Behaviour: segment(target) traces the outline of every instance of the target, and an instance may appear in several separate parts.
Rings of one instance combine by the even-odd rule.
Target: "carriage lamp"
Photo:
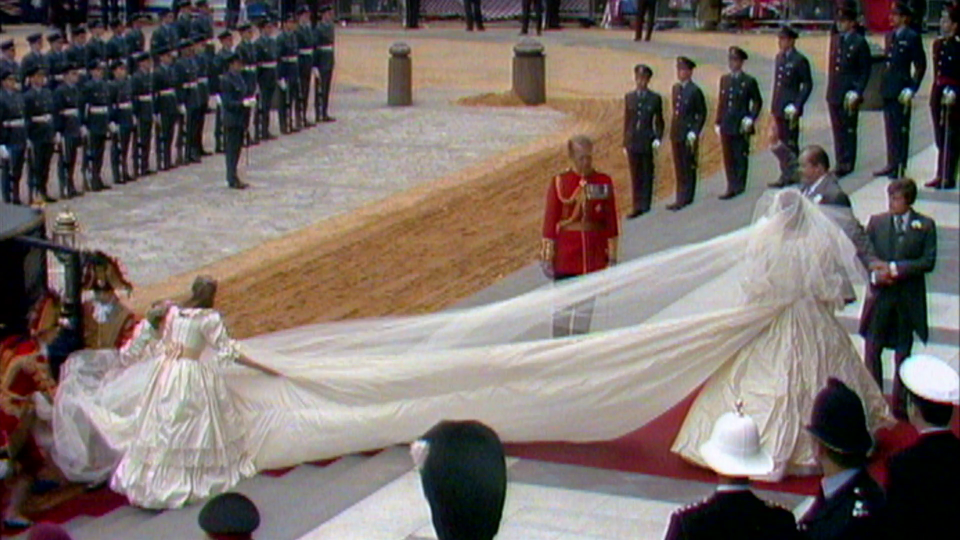
[[[52,241],[63,246],[73,248],[78,248],[80,227],[79,221],[76,216],[69,208],[66,208],[58,214],[55,219],[52,232]]]

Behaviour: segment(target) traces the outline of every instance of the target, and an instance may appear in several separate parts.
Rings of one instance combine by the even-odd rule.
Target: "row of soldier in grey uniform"
[[[53,154],[59,154],[57,169],[61,197],[68,198],[83,193],[76,188],[73,176],[79,148],[85,149],[80,168],[85,190],[107,189],[101,174],[105,144],[112,139],[111,161],[114,183],[123,183],[154,173],[149,164],[153,142],[157,169],[163,170],[198,161],[205,154],[202,143],[206,114],[214,110],[216,151],[223,151],[224,113],[219,96],[220,79],[227,70],[227,58],[234,52],[243,59],[246,91],[258,103],[256,114],[245,113],[246,143],[251,145],[272,137],[269,132],[270,105],[278,99],[282,133],[313,125],[307,121],[310,83],[314,81],[315,121],[332,121],[327,109],[333,65],[333,33],[332,12],[316,25],[310,25],[308,10],[286,20],[284,33],[278,32],[276,19],[261,20],[262,35],[255,41],[252,27],[241,26],[242,41],[234,50],[232,33],[221,32],[219,52],[212,46],[213,23],[207,12],[178,16],[168,11],[152,36],[149,53],[144,51],[143,16],[131,17],[129,26],[115,22],[111,40],[102,40],[103,27],[92,25],[94,38],[88,41],[86,28],[75,28],[72,43],[66,47],[64,37],[55,31],[46,37],[51,49],[43,54],[41,34],[28,36],[31,50],[18,65],[13,41],[1,44],[0,68],[4,89],[0,94],[0,156],[3,160],[3,200],[20,204],[20,181],[26,163],[29,180],[28,204],[36,198],[53,201],[46,186]]]

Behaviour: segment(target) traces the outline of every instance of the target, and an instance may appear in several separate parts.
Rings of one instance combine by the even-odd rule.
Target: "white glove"
[[[721,127],[719,124],[715,124],[714,126],[714,130],[717,135],[720,136],[721,134]]]
[[[688,132],[686,137],[687,143],[691,145],[694,144],[697,140],[697,135],[695,132],[691,131],[689,132]]]
[[[795,105],[789,103],[784,109],[784,113],[785,117],[792,120],[797,116],[798,111]]]
[[[59,132],[55,134],[54,141],[54,146],[59,146],[62,142],[62,136]]]
[[[215,107],[222,107],[222,100],[220,95],[219,94],[215,94],[211,96],[212,102],[214,103]]]
[[[659,149],[661,145],[661,141],[658,139],[654,139],[651,144],[653,150],[655,150],[655,151]]]
[[[908,105],[911,103],[914,93],[912,89],[908,88],[904,88],[901,92],[898,98],[899,102],[904,105]]]
[[[754,120],[749,116],[745,116],[741,122],[741,129],[742,133],[747,134],[753,133],[752,132],[754,124]]]
[[[312,73],[313,77],[318,78],[320,76],[318,68],[314,67],[313,69],[312,67]]]
[[[860,95],[856,91],[850,90],[845,95],[844,99],[846,106],[850,107],[858,101]]]
[[[184,115],[186,114],[186,107],[183,105],[178,105],[177,109],[179,113],[179,114]]]
[[[160,120],[160,115],[158,114],[154,114],[153,119],[153,120],[155,124],[159,124]]]
[[[81,126],[80,133],[82,138],[86,138],[88,136],[89,132],[87,127],[85,126]]]
[[[942,100],[942,104],[948,107],[952,107],[956,103],[957,95],[956,91],[951,88],[946,88],[943,93]]]
[[[242,100],[242,103],[244,107],[246,107],[250,108],[254,107],[256,103],[256,99],[253,97],[247,97]]]
[[[8,149],[7,149],[6,145],[0,145],[0,160],[4,161],[9,160],[10,156]]]
[[[286,91],[288,87],[288,83],[287,83],[286,79],[280,79],[279,82],[279,86],[282,90]]]
[[[118,125],[114,122],[110,122],[108,125],[108,129],[110,133],[117,133],[119,129],[118,130]]]

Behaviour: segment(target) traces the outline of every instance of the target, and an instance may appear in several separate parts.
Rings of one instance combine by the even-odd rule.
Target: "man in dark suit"
[[[700,502],[675,511],[671,516],[665,536],[665,540],[710,540],[714,539],[765,540],[773,539],[784,540],[799,538],[793,514],[789,510],[771,505],[758,498],[750,489],[749,477],[767,474],[773,470],[773,460],[760,447],[758,429],[754,420],[738,411],[725,413],[716,421],[710,438],[699,450],[708,466],[717,473],[719,484],[714,494]]]
[[[240,180],[237,171],[237,167],[247,122],[250,112],[256,103],[256,99],[252,97],[245,80],[241,73],[244,66],[244,60],[235,53],[231,53],[226,59],[229,71],[221,76],[220,83],[220,95],[222,106],[226,168],[226,179],[229,187],[236,189],[244,189],[249,186]]]
[[[775,62],[775,78],[770,110],[776,126],[776,140],[771,149],[780,161],[781,176],[778,181],[770,184],[771,187],[783,187],[795,182],[796,159],[799,153],[800,120],[813,86],[810,64],[807,58],[794,47],[798,36],[797,30],[785,25],[779,32],[778,41],[779,50]]]
[[[867,427],[862,400],[839,379],[831,378],[815,399],[811,421],[807,429],[814,438],[818,461],[823,470],[821,489],[812,505],[799,521],[799,528],[804,537],[813,540],[862,540],[882,538],[882,514],[885,503],[883,491],[866,470],[867,456],[873,446],[873,439]]]
[[[925,186],[936,189],[952,189],[956,187],[960,170],[960,104],[957,99],[960,92],[960,4],[954,4],[943,16],[941,20],[942,37],[934,41],[932,49],[932,60],[934,76],[930,105],[936,143],[939,152],[937,162],[937,175]]]
[[[872,60],[871,52],[864,36],[857,30],[855,9],[848,7],[840,7],[837,16],[837,32],[831,36],[827,91],[826,96],[835,145],[835,155],[837,162],[836,175],[841,178],[852,172],[855,168],[857,149],[857,133],[859,118],[859,109],[871,70]]]
[[[645,26],[645,34],[644,39],[649,42],[651,39],[653,28],[656,18],[656,14],[657,0],[637,0],[637,12],[635,24],[635,32],[634,41],[640,41],[644,26]]]
[[[678,82],[674,84],[672,92],[673,115],[671,126],[671,140],[676,176],[676,199],[674,203],[667,206],[668,210],[677,211],[691,204],[694,200],[697,177],[699,138],[705,122],[707,113],[705,99],[702,91],[692,80],[693,71],[696,65],[691,59],[681,56],[677,58],[677,72]]]
[[[487,426],[477,421],[440,421],[411,446],[411,455],[420,473],[424,494],[430,506],[433,526],[439,540],[492,540],[499,530],[507,488],[506,464],[503,446],[497,434]]]
[[[727,191],[718,198],[724,200],[732,198],[742,193],[745,189],[747,179],[750,148],[749,139],[755,132],[754,126],[762,108],[763,102],[756,79],[742,71],[743,64],[749,57],[743,49],[734,46],[729,48],[728,57],[730,73],[723,75],[720,82],[720,95],[718,100],[715,127],[720,138],[727,180]]]
[[[660,146],[664,130],[661,95],[647,88],[653,75],[652,68],[643,64],[638,64],[634,69],[637,89],[625,95],[624,138],[624,151],[628,159],[632,183],[633,201],[633,209],[627,219],[633,219],[649,211],[651,207],[655,174],[654,170],[656,151]]]
[[[887,485],[889,529],[892,538],[947,538],[956,532],[955,510],[960,507],[960,460],[960,441],[949,428],[954,408],[958,405],[960,389],[957,372],[940,359],[931,356],[919,355],[906,359],[900,367],[900,375],[907,392],[908,419],[921,434],[917,443],[890,458],[887,463],[888,475]]]
[[[883,382],[881,355],[884,348],[894,348],[896,367],[911,354],[914,333],[925,343],[930,335],[928,328],[925,275],[934,270],[937,254],[936,224],[932,219],[915,211],[912,207],[917,195],[917,187],[913,180],[903,179],[891,182],[887,187],[889,212],[872,216],[867,224],[867,234],[879,259],[885,263],[872,271],[870,285],[861,316],[860,333],[865,338],[865,362],[879,385]],[[905,420],[905,394],[898,373],[894,373],[893,394],[894,415]]]
[[[876,176],[888,176],[892,178],[903,177],[909,155],[910,121],[913,98],[921,83],[926,71],[926,59],[920,36],[908,26],[913,11],[904,3],[896,3],[891,12],[891,21],[894,28],[886,37],[885,47],[886,61],[881,83],[881,94],[884,104],[884,116],[887,150],[887,166],[873,174]]]

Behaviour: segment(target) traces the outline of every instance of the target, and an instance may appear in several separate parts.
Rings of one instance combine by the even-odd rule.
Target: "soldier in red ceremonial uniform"
[[[575,167],[555,177],[548,188],[544,221],[541,255],[544,272],[549,277],[558,281],[604,269],[616,262],[619,225],[614,187],[610,177],[593,169],[592,162],[593,143],[590,138],[580,135],[568,140],[568,153]],[[554,336],[586,333],[589,329],[593,301],[562,310],[554,318]]]

